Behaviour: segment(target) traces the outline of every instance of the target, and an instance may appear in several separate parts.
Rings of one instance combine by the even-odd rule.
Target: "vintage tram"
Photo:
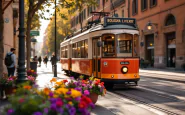
[[[93,24],[89,26],[82,32],[66,38],[60,45],[60,56],[61,56],[60,60],[62,68],[66,73],[75,73],[81,75],[89,76],[93,76],[98,78],[105,82],[105,86],[110,88],[115,84],[129,84],[136,85],[140,78],[139,73],[139,59],[138,54],[139,44],[138,40],[139,36],[139,32],[136,24],[136,20],[132,18],[118,18],[106,17],[98,24]]]

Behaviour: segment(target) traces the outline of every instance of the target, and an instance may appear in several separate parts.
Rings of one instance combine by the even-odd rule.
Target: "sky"
[[[43,39],[46,28],[47,30],[48,23],[49,25],[50,20],[48,20],[40,19],[41,23],[40,32],[40,36],[37,36],[36,38],[38,42],[43,42]],[[50,17],[49,13],[45,12],[47,13],[44,13],[44,15],[46,18],[50,18]],[[50,14],[55,11],[53,10],[55,9],[50,8],[52,9],[48,9],[50,10]],[[51,8],[53,6],[52,4]]]

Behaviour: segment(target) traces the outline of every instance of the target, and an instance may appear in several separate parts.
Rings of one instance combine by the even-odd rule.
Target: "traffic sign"
[[[30,36],[39,36],[40,32],[39,34],[39,31],[31,30],[30,32]]]

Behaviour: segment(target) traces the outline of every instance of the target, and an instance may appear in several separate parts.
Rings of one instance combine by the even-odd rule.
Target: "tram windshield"
[[[103,54],[103,57],[115,57],[116,56],[115,53],[115,36],[112,34],[107,34],[102,36],[103,46],[102,50]]]
[[[117,37],[117,57],[132,57],[132,47],[133,35],[129,34],[118,34]]]

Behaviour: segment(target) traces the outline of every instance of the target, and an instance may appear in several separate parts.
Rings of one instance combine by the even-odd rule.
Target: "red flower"
[[[22,97],[19,101],[19,103],[23,103],[24,101],[24,99]]]
[[[63,102],[61,101],[57,101],[56,104],[57,107],[61,107],[63,104]]]
[[[87,104],[83,101],[81,101],[78,105],[79,108],[86,108]]]
[[[68,80],[63,80],[64,83],[68,82]]]

